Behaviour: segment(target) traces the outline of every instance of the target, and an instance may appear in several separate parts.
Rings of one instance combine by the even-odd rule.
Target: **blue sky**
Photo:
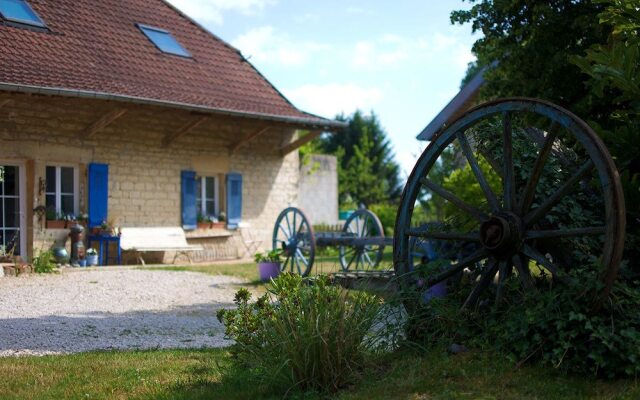
[[[239,49],[290,101],[303,110],[331,118],[341,111],[348,115],[357,109],[375,112],[393,143],[397,161],[408,174],[417,156],[426,144],[414,138],[457,92],[468,62],[474,60],[470,50],[476,37],[472,36],[470,26],[452,26],[449,21],[450,11],[469,7],[460,0],[404,0],[390,1],[370,0],[316,1],[272,0],[168,0],[215,34]]]

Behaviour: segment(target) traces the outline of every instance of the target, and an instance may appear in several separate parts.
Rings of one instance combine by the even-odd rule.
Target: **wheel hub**
[[[507,258],[516,253],[522,241],[522,223],[519,217],[510,213],[506,213],[492,216],[481,224],[480,229],[480,237],[482,246],[496,256],[500,258]]]
[[[295,237],[291,237],[288,241],[282,241],[281,244],[282,249],[285,255],[290,256],[294,254],[298,246],[298,241]]]

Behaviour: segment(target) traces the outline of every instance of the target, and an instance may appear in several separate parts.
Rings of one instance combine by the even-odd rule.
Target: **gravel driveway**
[[[96,271],[76,271],[59,274],[39,275],[0,279],[0,356],[68,353],[104,349],[127,349],[221,347],[230,344],[223,337],[223,327],[215,317],[216,309],[231,306],[235,292],[243,281],[239,278],[178,271],[158,271],[127,269],[106,270]]]

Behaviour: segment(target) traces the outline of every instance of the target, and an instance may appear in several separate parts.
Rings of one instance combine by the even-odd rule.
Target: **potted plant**
[[[201,213],[198,213],[197,218],[197,225],[198,229],[207,229],[211,228],[212,222],[210,217],[205,215]]]
[[[76,216],[76,222],[86,228],[88,223],[88,214],[84,213],[81,213]]]
[[[86,265],[89,266],[94,266],[98,265],[98,256],[97,252],[94,248],[90,248],[86,250],[86,255],[85,253],[86,259]]]
[[[46,208],[46,229],[65,229],[66,225],[65,219],[53,208]]]
[[[281,258],[282,250],[270,250],[272,251],[261,253],[256,253],[254,258],[256,263],[257,263],[260,280],[264,282],[276,277],[279,275],[281,268]]]
[[[221,211],[218,215],[216,222],[213,222],[212,227],[215,228],[224,228],[226,224],[226,215],[224,211]]]
[[[431,261],[425,260],[419,264],[416,268],[418,278],[418,287],[424,287],[428,278],[435,276],[443,272],[450,267],[450,261],[443,259],[436,259]],[[447,286],[447,280],[445,280],[427,288],[423,293],[423,299],[426,303],[433,298],[444,298],[447,294],[448,291]]]

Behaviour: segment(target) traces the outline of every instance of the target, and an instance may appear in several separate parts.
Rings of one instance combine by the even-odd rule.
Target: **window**
[[[26,1],[22,0],[0,0],[0,15],[5,19],[9,21],[41,27],[45,27],[44,23],[32,9]]]
[[[151,42],[157,46],[163,52],[184,57],[191,57],[191,54],[181,46],[176,39],[172,36],[170,32],[161,29],[140,24],[138,26]]]
[[[61,166],[46,166],[46,208],[55,210],[57,214],[61,216],[72,215],[76,215],[78,211],[78,203],[77,186],[78,178],[77,169],[73,167]]]
[[[218,201],[218,190],[217,179],[214,177],[196,177],[196,208],[198,215],[206,217],[217,217],[219,212]]]
[[[13,250],[15,254],[21,254],[21,246],[20,229],[22,224],[20,219],[21,213],[20,195],[21,187],[19,168],[20,167],[5,165],[1,167],[3,175],[0,181],[0,245],[8,252]]]

